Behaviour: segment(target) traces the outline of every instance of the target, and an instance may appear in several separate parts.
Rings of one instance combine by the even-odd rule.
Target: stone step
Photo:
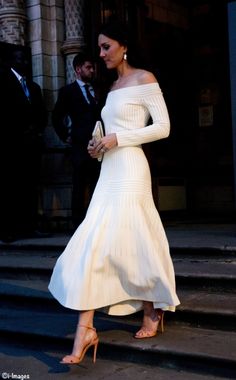
[[[14,254],[20,254],[37,255],[41,254],[45,256],[49,255],[54,254],[58,256],[62,253],[66,246],[66,244],[69,240],[69,236],[62,237],[58,236],[60,237],[54,239],[50,238],[39,240],[35,239],[29,240],[20,240],[16,242],[9,244],[5,244],[0,241],[0,255],[9,253]],[[214,259],[223,258],[236,258],[236,247],[228,246],[228,245],[216,247],[204,246],[192,246],[191,246],[190,242],[188,246],[175,246],[170,244],[170,252],[172,257],[193,258],[210,258]]]
[[[236,330],[236,293],[224,293],[210,292],[202,289],[199,291],[194,291],[187,289],[177,291],[180,299],[181,303],[177,308],[176,313],[168,313],[168,318],[173,321],[182,321],[188,324],[198,326],[202,326],[214,328],[219,328],[223,330]],[[0,295],[2,308],[7,306],[16,308],[23,307],[37,309],[57,310],[63,313],[65,309],[54,299],[48,290],[48,282],[43,280],[0,279]]]
[[[95,324],[98,331],[100,341],[99,348],[99,354],[101,358],[115,358],[119,357],[119,360],[127,360],[162,366],[179,370],[193,370],[198,371],[199,369],[206,374],[215,374],[223,376],[226,378],[235,378],[236,374],[236,332],[219,331],[211,329],[206,329],[188,326],[184,324],[173,324],[167,321],[164,334],[159,333],[156,337],[150,339],[138,340],[134,339],[133,335],[140,325],[140,321],[130,320],[123,317],[110,317],[108,318],[100,313],[96,313]],[[26,310],[12,310],[8,308],[0,310],[0,331],[2,336],[10,336],[20,340],[39,341],[43,342],[50,341],[65,342],[66,347],[70,341],[72,347],[73,336],[77,322],[77,313],[61,313]]]
[[[204,287],[217,291],[235,291],[236,283],[236,259],[222,260],[191,260],[193,259],[178,260],[174,259],[173,261],[175,270],[177,286],[181,288],[185,287],[197,289],[198,288],[200,289]]]
[[[91,359],[91,352],[89,349],[81,364],[77,366],[65,366],[60,363],[61,358],[71,350],[70,342],[67,349],[64,343],[61,345],[57,342],[52,345],[48,341],[43,345],[39,342],[35,341],[31,344],[29,343],[12,341],[9,336],[5,338],[1,337],[0,348],[0,363],[4,363],[3,368],[5,374],[9,374],[9,376],[17,378],[17,374],[27,373],[25,377],[36,380],[76,380],[80,379],[87,380],[134,380],[148,380],[152,379],[165,380],[227,380],[230,378],[215,376],[217,375],[201,374],[199,368],[197,373],[191,371],[175,370],[175,368],[166,368],[162,366],[143,364],[142,361],[136,363],[128,358],[122,361],[115,357],[107,360],[104,353],[101,353],[101,346],[99,345],[96,364],[94,365]],[[14,360],[14,371],[12,375],[13,362]],[[105,353],[108,354],[108,349]]]
[[[185,248],[182,243],[171,246],[171,254],[173,258],[176,274],[177,290],[181,303],[175,313],[166,313],[166,332],[151,339],[140,341],[133,339],[133,334],[141,323],[141,312],[127,317],[109,317],[96,312],[96,324],[100,335],[99,355],[106,360],[111,358],[134,361],[174,369],[179,373],[184,370],[197,373],[200,369],[208,378],[218,376],[230,379],[236,378],[236,360],[235,356],[236,338],[235,254],[236,249],[224,243],[224,238],[218,248],[214,246],[204,246],[204,236],[199,246],[200,238],[197,245],[193,248],[187,240]],[[72,345],[73,335],[77,321],[77,312],[66,309],[57,303],[48,292],[47,286],[51,272],[56,260],[69,240],[69,236],[60,236],[53,239],[24,241],[19,241],[14,244],[0,244],[0,296],[1,300],[0,313],[0,333],[2,337],[32,342],[43,341],[48,344],[54,341],[56,346],[61,342],[63,346]],[[175,239],[178,244],[179,232]],[[183,233],[182,238],[187,234]]]
[[[206,287],[220,291],[231,291],[235,289],[236,283],[236,272],[235,270],[236,258],[222,258],[217,260],[213,259],[200,259],[186,258],[186,259],[178,257],[173,259],[175,269],[177,286],[180,288],[185,287],[199,288]],[[58,252],[45,250],[45,255],[37,251],[32,254],[24,251],[20,254],[17,252],[0,253],[0,278],[37,279],[43,278],[48,281],[58,256]]]
[[[184,247],[178,247],[170,246],[170,251],[171,255],[173,258],[192,259],[212,259],[216,260],[229,259],[236,259],[236,248],[234,247],[229,246],[221,247],[215,248],[217,247],[190,247],[192,246]]]
[[[52,236],[41,238],[23,239],[17,240],[11,243],[5,243],[1,241],[0,242],[0,251],[36,251],[53,251],[62,252],[62,251],[68,243],[71,236],[70,234],[62,234],[56,233],[58,234],[53,234]]]
[[[179,248],[177,249],[171,249],[171,255],[173,260],[180,261],[205,261],[228,262],[236,262],[236,255],[234,250],[213,249],[203,250],[196,248]],[[65,247],[61,247],[60,249],[56,246],[39,246],[37,245],[28,247],[24,245],[20,247],[2,247],[0,243],[0,257],[17,257],[15,258],[24,257],[36,257],[48,258],[53,257],[57,258],[63,251]]]

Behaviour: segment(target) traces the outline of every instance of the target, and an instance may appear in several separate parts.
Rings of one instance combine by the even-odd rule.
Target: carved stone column
[[[15,44],[22,45],[26,45],[26,23],[27,19],[25,11],[25,1],[21,0],[2,0],[0,3],[0,41]]]
[[[75,54],[82,50],[85,45],[84,38],[84,19],[85,11],[84,13],[85,1],[83,0],[68,0],[64,2],[65,14],[66,39],[61,49],[66,57],[66,80],[68,84],[74,80],[74,73],[72,63]]]

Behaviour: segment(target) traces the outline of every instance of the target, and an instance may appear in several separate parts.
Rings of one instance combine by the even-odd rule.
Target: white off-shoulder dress
[[[161,90],[157,82],[141,85],[126,87],[111,91],[108,95],[106,103],[102,111],[106,134],[116,133],[118,145],[104,154],[99,178],[85,218],[74,233],[64,251],[58,259],[54,268],[49,285],[49,289],[52,294],[61,304],[70,309],[81,310],[98,309],[112,315],[126,315],[142,310],[142,300],[153,301],[154,307],[169,311],[174,311],[179,302],[176,292],[175,283],[175,276],[166,235],[152,196],[150,169],[141,145],[150,142],[167,137],[169,133],[170,124],[167,110]],[[151,115],[153,124],[146,125]]]

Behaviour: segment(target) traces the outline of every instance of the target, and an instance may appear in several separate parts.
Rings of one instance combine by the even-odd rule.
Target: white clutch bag
[[[99,142],[104,135],[103,129],[101,121],[97,121],[95,125],[94,129],[92,133],[92,137],[94,138],[96,142]],[[103,154],[102,154],[97,158],[99,162],[100,160],[101,162],[103,155]]]

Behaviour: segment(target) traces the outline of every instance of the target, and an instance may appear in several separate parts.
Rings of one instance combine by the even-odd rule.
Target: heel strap
[[[79,327],[83,327],[89,329],[90,329],[96,332],[96,328],[84,325],[80,324],[78,324]]]

